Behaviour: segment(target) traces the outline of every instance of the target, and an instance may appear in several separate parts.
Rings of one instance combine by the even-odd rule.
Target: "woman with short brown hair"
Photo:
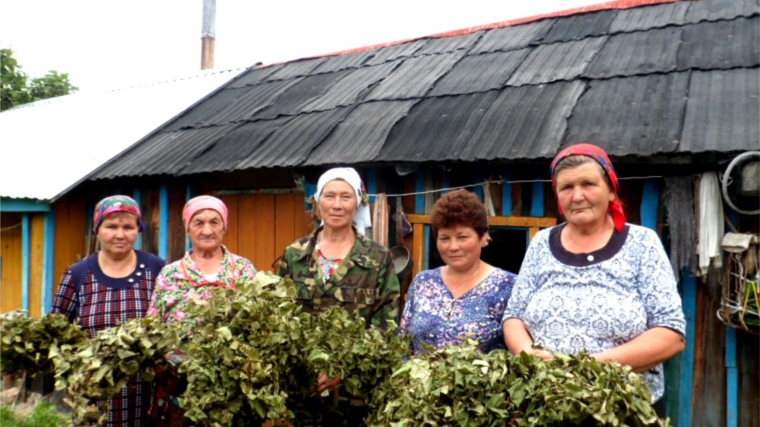
[[[425,344],[438,348],[451,344],[459,344],[467,339],[476,340],[483,352],[505,348],[501,322],[501,317],[507,305],[515,278],[514,274],[488,264],[480,259],[482,250],[488,243],[488,216],[484,205],[476,194],[463,190],[448,192],[434,204],[431,220],[437,247],[445,266],[432,270],[423,271],[414,278],[409,289],[400,327],[402,333],[411,334],[415,353],[423,352]]]

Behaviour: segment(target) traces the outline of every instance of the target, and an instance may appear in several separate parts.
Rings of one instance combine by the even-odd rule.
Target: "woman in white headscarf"
[[[361,178],[353,168],[334,168],[324,173],[319,179],[316,193],[317,209],[323,224],[313,233],[295,242],[286,248],[280,262],[277,275],[291,278],[297,287],[298,299],[308,313],[317,314],[337,305],[364,319],[366,324],[384,328],[390,320],[398,324],[400,286],[394,270],[389,249],[365,237],[364,232],[371,224],[367,198]],[[340,380],[331,380],[320,374],[318,391],[334,388]]]
[[[372,325],[385,328],[388,320],[398,321],[398,298],[400,291],[399,283],[392,265],[392,257],[388,249],[364,236],[365,229],[371,225],[366,193],[358,173],[352,168],[334,168],[324,173],[319,179],[315,196],[322,225],[313,233],[295,242],[286,248],[279,264],[278,275],[291,278],[297,286],[299,300],[308,312],[318,314],[334,306],[339,306],[364,318],[368,326]]]

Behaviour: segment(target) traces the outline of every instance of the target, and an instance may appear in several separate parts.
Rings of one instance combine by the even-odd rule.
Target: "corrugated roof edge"
[[[52,203],[75,187],[93,177],[107,166],[116,161],[138,146],[144,141],[161,131],[168,124],[172,122],[187,111],[193,108],[210,97],[214,95],[235,80],[239,78],[251,69],[255,68],[262,63],[258,62],[250,67],[228,70],[232,72],[237,71],[237,74],[225,83],[221,85],[216,89],[207,94],[186,108],[167,120],[162,124],[122,151],[96,168],[76,182],[53,197],[49,202]]]
[[[628,9],[637,7],[679,2],[685,0],[613,0],[606,2],[538,15],[504,21],[462,29],[413,38],[394,41],[323,54],[256,66],[255,68],[259,69],[309,59],[358,53],[379,48],[388,47],[408,42],[425,38],[441,38],[465,35],[480,31],[524,24],[550,18],[562,17],[585,13],[607,10],[622,9]]]

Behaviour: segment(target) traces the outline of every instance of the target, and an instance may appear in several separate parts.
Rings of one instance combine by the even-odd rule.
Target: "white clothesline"
[[[487,180],[480,183],[471,184],[453,187],[449,187],[416,192],[393,194],[386,194],[387,197],[398,197],[428,194],[475,187],[487,184],[504,184],[527,183],[542,183],[551,182],[551,179],[541,179],[539,180],[512,180],[508,181],[502,180]],[[657,178],[662,178],[662,176],[643,176],[641,177],[619,177],[618,180],[639,180]],[[367,195],[371,197],[377,196],[378,194],[374,194],[368,193]]]

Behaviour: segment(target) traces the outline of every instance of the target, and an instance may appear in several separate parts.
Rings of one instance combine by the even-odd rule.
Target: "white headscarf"
[[[354,168],[334,168],[327,171],[321,175],[318,181],[315,197],[318,203],[325,185],[333,180],[340,179],[352,186],[356,193],[358,205],[354,214],[353,223],[359,233],[365,235],[365,230],[371,226],[370,210],[368,204],[364,202],[363,197],[366,192],[362,180]]]

